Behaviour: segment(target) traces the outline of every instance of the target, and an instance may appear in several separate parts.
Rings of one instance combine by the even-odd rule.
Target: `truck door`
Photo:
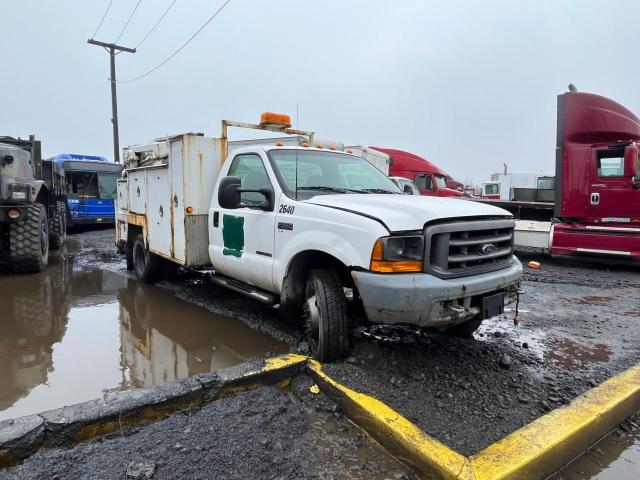
[[[433,175],[429,173],[420,173],[415,175],[414,182],[420,191],[421,195],[432,196],[436,196],[437,192],[434,183]]]
[[[213,212],[211,243],[210,247],[214,269],[218,272],[256,287],[271,290],[273,286],[272,265],[273,267],[275,208],[269,212],[257,207],[265,199],[260,193],[241,193],[241,200],[243,207],[236,209],[224,209],[216,205]],[[230,165],[227,175],[240,177],[242,188],[256,189],[273,186],[273,182],[268,173],[263,158],[255,153],[237,154]]]
[[[590,216],[599,222],[608,223],[623,223],[630,222],[632,218],[640,218],[640,189],[634,188],[634,178],[624,176],[624,148],[603,148],[595,151],[591,173],[589,197]]]

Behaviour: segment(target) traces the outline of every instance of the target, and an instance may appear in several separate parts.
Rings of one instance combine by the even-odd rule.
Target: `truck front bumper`
[[[381,274],[364,271],[353,271],[352,276],[363,304],[368,320],[373,323],[393,325],[402,324],[436,328],[455,325],[480,315],[480,299],[488,294],[501,292],[505,293],[505,305],[514,301],[522,279],[522,265],[517,258],[513,256],[513,263],[508,267],[497,271],[466,277],[444,280],[424,273],[406,274]]]

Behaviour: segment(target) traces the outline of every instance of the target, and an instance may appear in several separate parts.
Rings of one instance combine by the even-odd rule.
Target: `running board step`
[[[242,294],[266,304],[273,305],[277,303],[277,299],[275,295],[247,284],[238,281],[227,277],[213,275],[211,278],[212,282]]]

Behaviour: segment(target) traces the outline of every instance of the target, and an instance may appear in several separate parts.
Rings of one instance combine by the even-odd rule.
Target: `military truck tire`
[[[464,338],[470,337],[480,326],[484,319],[479,318],[475,318],[448,328],[444,331],[444,333],[452,336]]]
[[[152,284],[158,281],[162,278],[163,266],[162,258],[150,252],[145,248],[143,236],[139,234],[136,237],[133,247],[133,256],[134,270],[137,278],[145,284]]]
[[[47,216],[43,204],[33,204],[28,206],[28,218],[12,222],[10,228],[10,260],[12,268],[16,273],[25,273],[38,272],[44,270],[47,266],[48,262],[49,244],[49,233]]]
[[[50,249],[59,249],[62,245],[66,237],[66,210],[64,202],[58,201],[56,204],[56,211],[51,220],[51,226],[49,234],[49,245]]]
[[[308,332],[310,350],[315,358],[322,362],[331,362],[344,356],[348,351],[348,308],[342,284],[338,275],[334,270],[326,269],[311,270],[306,284],[304,309]]]

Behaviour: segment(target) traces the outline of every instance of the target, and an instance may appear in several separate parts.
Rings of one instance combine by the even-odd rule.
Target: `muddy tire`
[[[49,233],[47,216],[44,206],[40,204],[31,204],[28,208],[28,218],[19,220],[10,224],[10,260],[12,268],[16,273],[29,273],[42,271],[46,268],[48,263],[49,243]]]
[[[348,308],[342,284],[338,275],[334,270],[320,269],[311,271],[306,283],[304,309],[310,348],[313,356],[321,362],[331,362],[344,356],[348,351]]]
[[[66,210],[64,202],[58,201],[56,204],[56,211],[51,220],[49,235],[49,249],[59,249],[62,245],[66,237]]]
[[[134,242],[133,249],[133,261],[135,273],[137,278],[144,283],[149,284],[153,284],[161,279],[163,270],[163,259],[148,251],[145,247],[143,237],[142,235],[137,235]]]
[[[460,324],[450,327],[444,331],[449,335],[464,338],[469,337],[479,328],[483,321],[483,319],[479,318],[474,318],[474,319],[466,321]]]
[[[129,242],[128,241],[126,248],[126,269],[130,271],[134,270],[133,249],[134,246]]]

